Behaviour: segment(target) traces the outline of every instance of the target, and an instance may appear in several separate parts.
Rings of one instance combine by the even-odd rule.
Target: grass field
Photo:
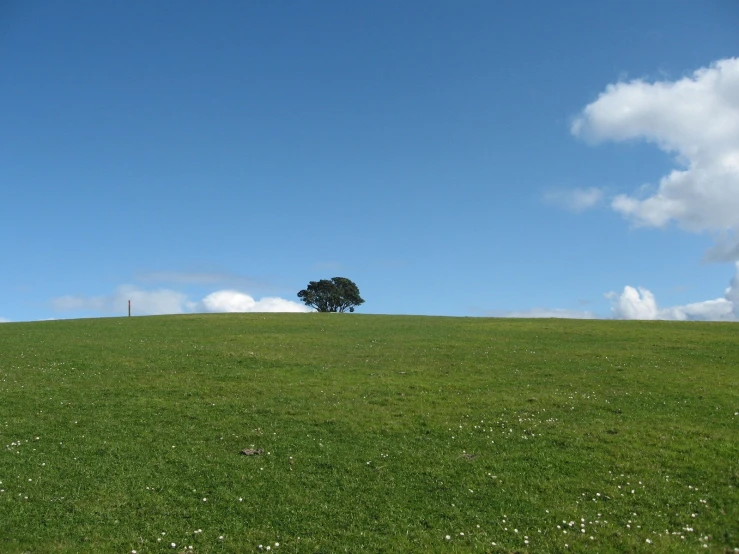
[[[224,314],[0,324],[0,552],[409,552],[734,552],[739,546],[739,328],[736,324],[443,318],[326,314]],[[263,448],[262,455],[240,455],[244,448]]]

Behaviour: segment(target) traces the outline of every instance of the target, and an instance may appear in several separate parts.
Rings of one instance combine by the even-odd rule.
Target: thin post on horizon
[[[128,317],[131,317],[131,302],[132,301],[128,300]]]

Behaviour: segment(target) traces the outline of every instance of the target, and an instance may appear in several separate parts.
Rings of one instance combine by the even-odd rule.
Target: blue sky
[[[0,234],[0,319],[11,321],[124,315],[130,298],[136,314],[298,309],[296,293],[311,280],[341,276],[355,280],[366,302],[359,312],[469,316],[545,316],[689,319],[738,319],[739,283],[735,279],[739,257],[739,4],[733,1],[409,2],[132,2],[19,0],[0,4]]]

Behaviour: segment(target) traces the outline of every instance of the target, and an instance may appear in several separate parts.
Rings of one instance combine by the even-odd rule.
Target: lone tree
[[[354,312],[354,307],[364,303],[364,300],[360,297],[359,290],[356,284],[347,278],[339,277],[335,277],[330,280],[310,281],[306,289],[299,291],[297,295],[306,305],[314,308],[319,312]]]

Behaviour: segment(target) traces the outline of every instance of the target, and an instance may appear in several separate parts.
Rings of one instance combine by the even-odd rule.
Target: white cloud
[[[503,317],[518,318],[555,318],[578,319],[593,319],[597,317],[594,313],[587,311],[560,309],[532,308],[534,309],[518,311],[506,312],[500,315]]]
[[[214,292],[198,302],[193,302],[184,294],[170,289],[142,290],[133,286],[126,285],[117,288],[113,295],[94,297],[65,296],[53,300],[52,305],[55,310],[62,312],[95,312],[107,315],[127,315],[128,301],[131,301],[132,315],[154,315],[208,312],[307,312],[311,310],[302,304],[276,297],[267,297],[257,300],[246,294],[233,290],[226,290]]]
[[[265,297],[257,301],[249,295],[233,290],[224,290],[212,293],[207,296],[201,301],[200,305],[203,309],[197,311],[216,312],[308,312],[313,310],[302,304],[277,297]]]
[[[561,206],[568,210],[575,212],[580,212],[594,207],[598,205],[603,201],[604,193],[602,189],[593,187],[585,189],[579,188],[568,190],[558,190],[546,192],[542,198],[546,201]]]
[[[0,317],[0,323],[5,323],[10,322],[10,320],[2,317]]]
[[[117,288],[111,296],[85,297],[66,296],[52,300],[52,307],[58,311],[85,311],[98,312],[104,314],[118,314],[123,315],[127,313],[129,299],[132,305],[132,313],[139,315],[175,314],[184,313],[188,303],[186,295],[169,289],[161,289],[150,291],[142,290],[132,286],[125,285]]]
[[[725,293],[724,297],[685,305],[666,308],[659,308],[652,292],[645,288],[626,286],[621,294],[611,293],[605,296],[611,299],[611,308],[613,317],[617,319],[642,320],[672,320],[739,321],[739,262],[736,266],[737,271]]]
[[[609,85],[594,102],[586,106],[570,127],[573,134],[594,142],[642,139],[655,144],[662,150],[673,155],[679,167],[661,179],[657,188],[645,196],[619,195],[612,199],[611,207],[639,226],[663,227],[672,222],[691,232],[709,232],[722,235],[724,244],[708,254],[716,258],[729,257],[735,261],[739,255],[737,236],[739,232],[739,58],[722,59],[679,80],[647,82],[641,79]]]
[[[653,294],[648,290],[640,287],[638,290],[630,286],[626,286],[622,294],[616,297],[612,302],[612,311],[615,318],[620,319],[657,319],[657,308],[656,301]]]

